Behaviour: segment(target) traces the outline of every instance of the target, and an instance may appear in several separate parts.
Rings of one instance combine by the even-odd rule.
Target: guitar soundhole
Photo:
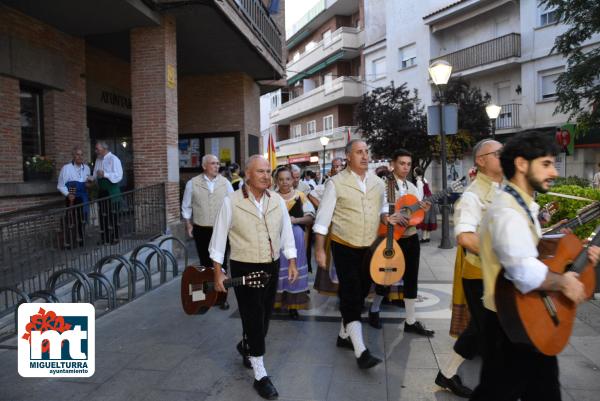
[[[387,258],[391,258],[393,257],[395,253],[393,249],[385,249],[383,253],[384,257]]]
[[[411,210],[408,208],[402,208],[400,212],[402,216],[408,219],[410,219],[410,218],[412,214]]]

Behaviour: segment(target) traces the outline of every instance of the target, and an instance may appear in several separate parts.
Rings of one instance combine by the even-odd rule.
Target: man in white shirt
[[[83,151],[80,146],[73,147],[73,157],[72,161],[64,165],[61,170],[58,179],[57,188],[65,198],[65,205],[68,207],[80,204],[86,204],[81,208],[76,208],[67,212],[67,224],[77,227],[76,232],[65,231],[66,236],[64,240],[66,246],[72,246],[76,242],[79,246],[83,246],[84,242],[84,223],[87,218],[89,210],[89,199],[86,187],[87,178],[90,176],[90,168],[83,162]]]
[[[105,141],[98,141],[95,146],[95,152],[97,156],[94,167],[93,176],[89,179],[97,181],[99,189],[98,196],[100,198],[111,197],[99,203],[100,215],[100,223],[102,234],[102,239],[105,244],[117,244],[119,241],[119,212],[120,192],[119,183],[123,177],[123,172],[121,162],[118,157],[111,153],[107,144]]]
[[[469,400],[501,401],[532,400],[557,401],[561,399],[557,356],[546,356],[532,347],[512,342],[498,319],[495,291],[497,277],[502,273],[523,295],[535,291],[559,291],[576,304],[583,302],[585,298],[584,286],[574,271],[561,274],[550,271],[546,265],[538,259],[537,245],[542,234],[538,219],[539,205],[533,200],[534,192],[543,193],[548,191],[552,182],[558,175],[555,165],[555,158],[559,150],[554,142],[539,132],[528,132],[515,135],[505,144],[500,157],[501,165],[505,176],[509,181],[503,190],[499,192],[483,217],[479,231],[479,249],[484,285],[483,303],[485,308],[484,327],[485,340],[480,381]],[[591,245],[588,249],[588,260],[595,265],[600,257],[600,248]]]
[[[301,171],[300,167],[294,164],[293,163],[290,167],[292,172],[293,183],[294,189],[296,189],[306,194],[307,195],[311,190],[310,186],[305,182],[301,179]]]
[[[232,278],[245,276],[250,273],[263,271],[270,275],[268,281],[263,288],[252,288],[241,285],[234,288],[243,328],[243,338],[237,346],[238,352],[242,355],[244,365],[253,369],[255,379],[254,387],[260,396],[267,399],[276,399],[278,394],[264,367],[265,342],[271,314],[273,309],[279,276],[279,258],[282,251],[289,262],[288,277],[290,283],[295,282],[298,276],[296,265],[297,253],[289,214],[284,201],[278,194],[268,189],[271,185],[271,169],[268,161],[261,154],[249,157],[246,167],[246,178],[242,188],[226,196],[216,218],[213,233],[209,247],[210,256],[213,261],[215,288],[219,291],[226,291],[223,284],[226,278],[221,269],[224,261],[226,244],[229,237],[230,248],[230,269]],[[214,333],[221,339],[222,333]]]

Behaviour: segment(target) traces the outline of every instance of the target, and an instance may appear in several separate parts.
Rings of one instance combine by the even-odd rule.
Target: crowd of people
[[[413,167],[411,153],[403,149],[394,151],[389,167],[369,172],[369,149],[363,140],[351,140],[345,148],[346,159],[334,159],[328,175],[321,180],[316,173],[303,173],[297,165],[281,166],[272,172],[268,160],[258,155],[249,158],[237,190],[219,172],[219,162],[215,155],[205,155],[202,161],[204,173],[186,184],[182,210],[189,234],[195,238],[201,265],[214,267],[215,289],[223,292],[227,266],[231,277],[239,277],[252,272],[265,271],[271,275],[264,288],[234,287],[244,335],[236,345],[244,366],[254,371],[254,389],[265,399],[276,399],[278,393],[267,372],[264,359],[270,317],[275,307],[287,310],[292,320],[299,317],[298,310],[308,307],[310,262],[313,254],[317,265],[313,285],[319,293],[338,296],[341,322],[335,346],[352,351],[359,369],[370,369],[382,362],[382,358],[371,353],[363,337],[362,314],[370,292],[373,298],[368,308],[368,324],[375,328],[383,328],[379,314],[384,300],[401,300],[405,310],[404,332],[430,337],[436,334],[417,318],[415,311],[421,244],[430,240],[429,233],[436,228],[436,207],[428,200],[431,190],[422,170]],[[453,292],[453,315],[451,332],[457,336],[454,351],[434,382],[457,395],[475,400],[560,400],[557,359],[510,341],[499,322],[494,301],[495,282],[501,271],[523,293],[534,291],[559,291],[576,304],[584,300],[583,286],[576,273],[554,274],[538,258],[537,246],[541,233],[534,193],[546,193],[557,174],[554,164],[557,147],[537,133],[518,134],[503,145],[493,140],[483,140],[472,149],[477,170],[454,210],[454,230],[458,245]],[[390,286],[375,286],[370,275],[368,264],[380,224],[402,225],[406,229],[397,241],[404,255],[405,271],[402,281]],[[415,196],[426,215],[420,226],[412,226],[406,216],[399,212],[390,214],[385,183],[395,186],[395,201],[408,194]],[[483,362],[479,385],[473,390],[464,385],[457,372],[464,359],[471,359],[482,354]],[[587,248],[590,263],[598,263],[600,248],[592,246]]]

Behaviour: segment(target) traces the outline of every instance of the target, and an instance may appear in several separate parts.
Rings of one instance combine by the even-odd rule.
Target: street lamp
[[[501,111],[501,106],[495,105],[496,104],[491,104],[485,107],[485,109],[489,119],[491,120],[492,126],[492,133],[491,135],[492,139],[496,139],[495,138],[496,120],[498,117]]]
[[[319,140],[323,147],[323,163],[322,178],[324,181],[325,177],[325,157],[326,147],[330,140],[327,136],[321,136]]]
[[[437,60],[428,67],[430,77],[438,89],[439,97],[439,112],[440,128],[441,150],[442,178],[442,188],[445,192],[447,188],[447,164],[446,160],[447,156],[446,141],[443,123],[443,94],[440,86],[447,84],[452,72],[452,66],[446,60]],[[449,234],[449,220],[448,199],[445,195],[442,199],[442,239],[439,248],[444,249],[452,249]]]

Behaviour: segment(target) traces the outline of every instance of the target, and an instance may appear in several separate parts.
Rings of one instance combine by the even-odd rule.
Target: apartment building
[[[557,127],[572,129],[565,114],[553,114],[556,107],[556,86],[554,81],[565,68],[565,59],[551,52],[555,38],[567,29],[557,22],[556,12],[539,7],[537,0],[413,0],[405,1],[365,0],[366,40],[364,53],[367,82],[368,86],[386,86],[392,81],[397,85],[407,81],[409,87],[417,89],[424,104],[431,104],[433,88],[426,69],[434,60],[443,59],[453,65],[453,77],[461,77],[490,95],[493,103],[502,106],[496,123],[496,135],[501,141],[514,133],[533,129],[554,135]],[[576,139],[575,152],[560,163],[561,175],[591,177],[594,168],[600,160],[600,136],[596,139]],[[461,176],[472,164],[472,158],[468,155],[461,161],[457,161],[454,167]],[[596,37],[585,46],[599,46],[600,37]],[[432,170],[434,177],[439,174],[435,164]]]
[[[287,34],[287,86],[269,98],[270,128],[263,131],[264,135],[271,131],[276,133],[276,149],[279,164],[294,163],[302,165],[328,165],[334,157],[342,156],[349,132],[353,137],[357,135],[353,120],[354,110],[363,93],[363,72],[361,53],[364,43],[364,24],[362,0],[321,0],[299,20]],[[325,159],[323,162],[323,148],[319,138],[326,135],[330,140],[325,152]]]

